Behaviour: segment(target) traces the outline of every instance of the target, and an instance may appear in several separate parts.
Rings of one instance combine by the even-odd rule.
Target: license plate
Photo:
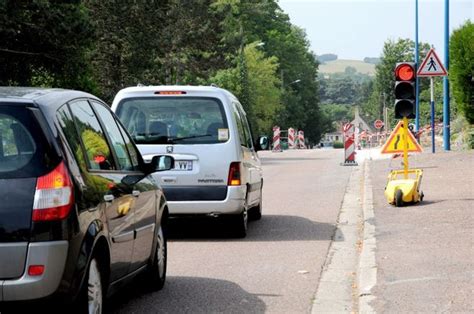
[[[176,160],[174,170],[179,171],[192,171],[193,167],[193,164],[191,160]]]

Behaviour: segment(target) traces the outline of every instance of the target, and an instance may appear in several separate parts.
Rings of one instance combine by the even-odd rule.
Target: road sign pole
[[[432,153],[435,153],[435,114],[434,95],[434,78],[432,77],[430,77],[431,93],[431,121],[432,141]]]
[[[408,131],[408,118],[404,116],[403,121],[404,139],[403,144],[403,148],[404,168],[404,178],[407,179],[408,179]]]
[[[415,61],[416,71],[418,71],[419,63],[419,52],[418,25],[418,0],[416,0],[415,3]],[[415,90],[415,106],[416,110],[415,123],[415,129],[417,133],[419,129],[419,79],[417,76],[416,81]]]
[[[444,94],[443,103],[443,125],[444,129],[443,132],[443,136],[444,150],[449,152],[450,148],[450,111],[449,88],[449,81],[447,75],[443,79]],[[449,70],[449,0],[445,0],[445,29],[444,33],[445,53],[445,57],[444,64],[447,70]]]

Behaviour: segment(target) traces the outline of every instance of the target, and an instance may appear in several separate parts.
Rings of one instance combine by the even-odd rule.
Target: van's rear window
[[[48,151],[49,146],[46,141],[44,134],[31,111],[26,107],[18,105],[11,106],[7,105],[0,105],[0,179],[17,178],[38,177],[48,172],[51,168],[51,164],[57,157],[53,151]]]
[[[222,104],[218,99],[199,97],[144,97],[140,98],[130,98],[124,99],[118,106],[116,113],[137,144],[207,144],[222,143],[228,140],[230,135],[227,122]]]

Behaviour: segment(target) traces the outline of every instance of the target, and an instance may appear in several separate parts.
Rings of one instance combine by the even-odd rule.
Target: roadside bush
[[[344,146],[343,142],[341,142],[337,141],[339,142],[334,142],[333,144],[333,148],[337,149],[344,148]]]

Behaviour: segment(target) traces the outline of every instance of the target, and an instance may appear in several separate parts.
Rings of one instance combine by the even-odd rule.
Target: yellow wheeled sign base
[[[421,181],[423,173],[422,169],[412,169],[407,171],[403,170],[394,170],[389,173],[387,185],[384,193],[389,203],[394,205],[398,207],[402,206],[406,204],[412,204],[420,202],[423,200],[423,193],[420,189]],[[406,176],[408,171],[408,177]]]

